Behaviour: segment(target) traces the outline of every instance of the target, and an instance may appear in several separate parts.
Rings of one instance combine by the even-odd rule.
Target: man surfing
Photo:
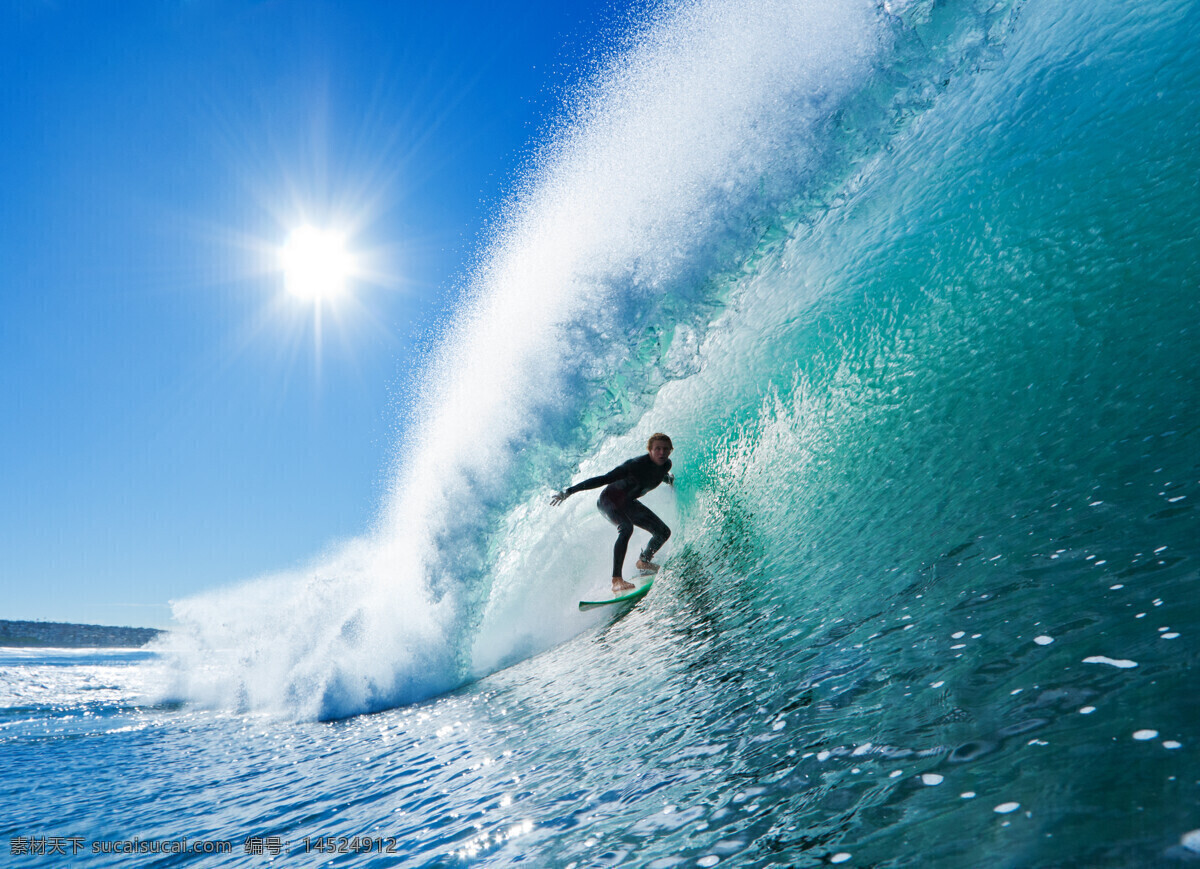
[[[588,479],[555,494],[550,504],[556,506],[577,492],[605,486],[596,503],[603,515],[619,529],[613,555],[612,589],[615,594],[633,590],[635,585],[623,579],[622,572],[628,544],[635,526],[648,530],[652,536],[636,563],[638,570],[655,573],[660,567],[650,560],[670,536],[671,530],[660,518],[637,500],[663,482],[673,486],[673,477],[669,472],[672,465],[669,457],[674,448],[671,439],[664,433],[654,433],[647,442],[647,454],[629,460],[603,475]]]

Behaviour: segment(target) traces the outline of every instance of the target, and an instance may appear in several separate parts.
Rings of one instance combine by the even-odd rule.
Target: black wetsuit
[[[637,500],[665,480],[672,466],[669,459],[661,467],[647,454],[630,460],[603,475],[588,479],[565,490],[568,495],[606,485],[597,502],[599,509],[618,529],[618,537],[614,547],[613,577],[621,576],[628,543],[635,525],[651,532],[652,536],[639,558],[648,562],[670,536],[671,531],[661,519]]]

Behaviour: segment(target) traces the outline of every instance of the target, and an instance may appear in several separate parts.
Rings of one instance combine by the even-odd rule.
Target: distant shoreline
[[[103,647],[141,647],[157,637],[162,631],[152,628],[121,627],[35,621],[22,621],[0,620],[0,646],[35,648],[53,647],[62,648]]]

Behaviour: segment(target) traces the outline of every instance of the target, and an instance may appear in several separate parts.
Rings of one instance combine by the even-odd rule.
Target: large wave
[[[1195,314],[1177,278],[1193,266],[1177,244],[1170,269],[1114,249],[1127,221],[1095,192],[1141,207],[1150,184],[1159,209],[1194,219],[1179,158],[1123,187],[1111,134],[1132,122],[1159,123],[1163,135],[1189,128],[1170,99],[1153,116],[1110,81],[1115,64],[1126,70],[1124,86],[1145,94],[1160,73],[1136,45],[1154,27],[1168,33],[1184,5],[1142,10],[963,4],[838,2],[813,4],[673,3],[657,9],[567,105],[505,208],[464,301],[423,376],[375,528],[308,568],[179,602],[170,643],[180,696],[206,703],[331,718],[420,700],[566,639],[596,622],[573,607],[581,593],[603,586],[612,530],[583,497],[551,511],[548,491],[636,454],[654,429],[675,438],[680,498],[657,491],[648,500],[676,529],[668,569],[694,585],[771,575],[754,593],[757,602],[799,613],[868,605],[853,589],[867,576],[883,593],[910,585],[945,554],[1017,528],[981,518],[1027,515],[1053,496],[1080,498],[1107,480],[1099,464],[1079,472],[1077,431],[1102,431],[1091,446],[1113,458],[1117,438],[1102,408],[1130,382],[1129,339],[1161,328],[1160,317],[1113,288],[1119,274],[1138,274],[1169,311]],[[1095,359],[1092,325],[1115,330],[1114,310],[1124,311],[1108,368]],[[1162,401],[1130,400],[1130,406],[1180,409],[1169,377],[1154,386]],[[1145,425],[1170,428],[1155,411]]]
[[[713,273],[730,264],[729,251],[751,246],[804,179],[816,176],[829,152],[827,130],[838,107],[861,85],[880,46],[880,18],[870,3],[842,2],[807,9],[777,4],[684,3],[660,7],[596,77],[576,94],[504,211],[501,226],[470,280],[470,292],[424,376],[396,460],[388,500],[372,532],[308,569],[176,603],[171,647],[179,666],[178,693],[208,702],[287,709],[304,716],[339,715],[409,702],[446,689],[522,650],[500,646],[474,661],[471,646],[493,596],[521,598],[537,587],[556,624],[546,634],[536,613],[505,614],[542,646],[583,627],[564,604],[597,572],[605,548],[575,509],[548,516],[543,491],[580,470],[579,456],[593,452],[583,471],[625,455],[653,382],[693,370]]]

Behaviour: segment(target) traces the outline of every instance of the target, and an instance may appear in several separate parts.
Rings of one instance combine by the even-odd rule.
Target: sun
[[[333,230],[321,229],[305,224],[294,229],[279,252],[279,260],[287,289],[300,299],[317,301],[334,299],[345,292],[356,271],[355,259],[346,246],[344,234]]]

